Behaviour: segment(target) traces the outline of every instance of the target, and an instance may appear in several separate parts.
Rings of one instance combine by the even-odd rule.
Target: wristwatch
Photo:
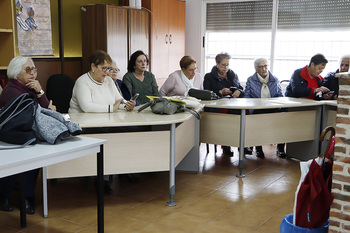
[[[37,94],[37,97],[40,98],[44,93],[45,92],[41,89]]]

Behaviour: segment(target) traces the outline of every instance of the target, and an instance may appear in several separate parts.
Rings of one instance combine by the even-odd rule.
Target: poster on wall
[[[52,45],[51,23],[50,0],[14,0],[16,8],[17,33],[18,37],[18,46],[19,52],[21,56],[53,56]]]

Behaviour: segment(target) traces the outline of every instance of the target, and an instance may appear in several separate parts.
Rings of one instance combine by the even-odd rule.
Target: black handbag
[[[22,145],[34,144],[36,141],[36,136],[34,131],[32,128],[35,115],[36,109],[38,105],[36,96],[31,93],[25,93],[7,102],[4,107],[0,111],[0,141],[2,141],[13,144]]]
[[[213,91],[205,90],[200,90],[191,88],[190,90],[189,88],[188,94],[189,96],[194,97],[201,100],[214,100],[219,98]]]

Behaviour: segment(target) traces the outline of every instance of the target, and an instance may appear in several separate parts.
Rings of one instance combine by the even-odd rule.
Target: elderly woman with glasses
[[[112,78],[107,75],[112,70],[111,66],[112,60],[110,56],[106,52],[98,50],[92,54],[89,58],[90,66],[91,67],[90,71],[86,73],[79,77],[75,83],[73,90],[72,97],[70,103],[69,113],[84,112],[105,112],[109,113],[114,112],[118,109],[123,100],[123,98],[116,87]]]
[[[47,98],[37,78],[37,70],[32,59],[27,57],[23,57],[19,56],[12,59],[8,65],[7,74],[9,81],[7,85],[4,88],[0,96],[0,108],[2,108],[6,103],[14,98],[19,96],[24,93],[31,93],[35,94],[41,107],[56,110],[56,107]],[[13,207],[11,203],[11,198],[17,179],[17,175],[10,176],[0,179],[0,210],[5,211],[12,211]],[[39,168],[31,171],[25,172],[25,209],[27,214],[35,214],[34,199],[34,190],[39,171]]]
[[[268,66],[268,60],[265,58],[257,58],[254,62],[255,73],[247,79],[244,98],[266,98],[283,97],[282,91],[279,80],[269,71]],[[284,151],[284,144],[277,144],[277,150],[276,155],[282,158],[286,158],[286,155]],[[279,109],[272,109],[268,110],[252,110],[252,114],[267,113],[282,111]],[[265,158],[262,146],[256,146],[256,156],[259,158]]]
[[[203,86],[205,90],[210,90],[216,93],[220,97],[239,98],[244,96],[243,88],[240,84],[237,74],[229,68],[229,64],[231,57],[228,53],[220,53],[215,57],[216,65],[212,68],[211,72],[206,74],[204,78]],[[234,155],[229,146],[222,146],[223,153],[230,156]],[[251,154],[250,148],[245,148],[245,153]],[[209,111],[211,112],[216,111],[215,109],[205,108],[205,111]],[[236,110],[227,110],[226,113],[236,113]]]
[[[178,70],[170,74],[169,76],[160,89],[160,96],[187,96],[189,89],[193,88],[203,90],[203,82],[200,74],[196,72],[197,67],[196,66],[196,61],[193,57],[189,56],[184,56],[180,61],[180,66],[181,70]]]
[[[154,96],[159,96],[158,87],[155,77],[152,73],[147,71],[147,67],[149,62],[147,55],[142,51],[138,50],[131,55],[130,60],[128,64],[128,72],[124,75],[123,80],[130,92],[133,96],[139,92],[138,103],[143,104],[149,102],[149,100],[145,95]]]

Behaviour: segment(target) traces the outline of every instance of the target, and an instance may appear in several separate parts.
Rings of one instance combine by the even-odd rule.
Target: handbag
[[[219,98],[213,91],[207,90],[200,90],[191,88],[190,90],[189,88],[188,94],[189,96],[194,97],[201,100],[214,100]]]
[[[19,96],[7,102],[4,107],[0,111],[0,140],[11,144],[24,145],[20,147],[24,147],[25,145],[34,144],[36,141],[36,136],[34,131],[32,127],[35,116],[35,112],[38,105],[37,99],[35,95],[31,93],[24,93]]]
[[[150,107],[152,112],[154,113],[164,115],[162,114],[171,115],[180,112],[188,111],[198,119],[200,119],[201,118],[199,113],[192,109],[187,108],[186,106],[186,102],[180,100],[165,98],[159,97],[161,98],[154,98],[152,99],[147,103],[142,106],[138,109],[138,113],[142,111],[148,107]]]

